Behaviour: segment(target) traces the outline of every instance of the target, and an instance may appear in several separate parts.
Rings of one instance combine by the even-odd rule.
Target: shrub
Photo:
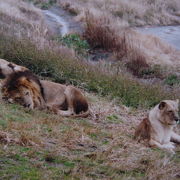
[[[84,40],[77,34],[68,34],[70,35],[65,35],[67,36],[57,38],[57,40],[61,42],[62,44],[68,46],[66,47],[72,48],[76,51],[78,55],[86,55],[88,50],[89,50],[89,45],[86,40]]]
[[[50,8],[52,5],[56,4],[57,0],[24,0],[27,1],[32,2],[36,5],[40,7],[40,8],[45,10]]]
[[[121,37],[117,36],[115,29],[111,28],[111,26],[110,19],[106,17],[96,17],[91,14],[88,12],[86,12],[86,25],[85,29],[84,36],[90,45],[94,48],[101,48],[108,51],[121,51],[125,49],[121,47],[125,47],[125,41],[124,36]]]
[[[131,53],[127,54],[127,60],[128,58],[126,65],[129,70],[133,73],[133,75],[140,77],[144,76],[143,75],[143,71],[148,69],[149,67],[149,66],[146,61],[145,55],[141,54],[143,53],[138,53],[138,50],[129,49],[128,51]]]

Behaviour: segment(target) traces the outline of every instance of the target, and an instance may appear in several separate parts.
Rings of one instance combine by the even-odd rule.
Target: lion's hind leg
[[[58,114],[58,115],[66,117],[71,116],[74,114],[74,111],[72,107],[70,106],[68,106],[67,110],[62,110],[61,106],[56,104],[48,104],[47,107],[48,109],[56,114]]]
[[[64,103],[66,107],[65,109],[62,104],[60,105],[56,104],[52,104],[50,107],[50,108],[54,113],[64,117],[73,116],[75,113],[73,105],[73,101],[74,95],[72,91],[72,88],[67,87],[64,93],[65,97],[63,101],[64,101],[63,105]]]
[[[79,90],[72,86],[68,86],[65,91],[64,93],[66,97],[67,105],[68,103],[68,112],[70,112],[74,115],[80,115],[80,116],[84,113],[88,111],[88,104],[86,99],[80,91],[81,90]]]
[[[80,91],[74,87],[72,86],[67,86],[64,92],[65,97],[64,100],[65,105],[66,103],[66,107],[65,109],[60,105],[54,104],[53,103],[49,109],[51,109],[54,113],[59,115],[69,117],[67,116],[80,117],[85,117],[89,114],[88,109],[88,105],[87,101]]]
[[[52,110],[55,114],[57,114],[61,116],[68,117],[69,116],[73,116],[74,114],[74,112],[72,108],[68,108],[68,110],[64,111],[66,110],[62,110],[54,106],[53,105]]]

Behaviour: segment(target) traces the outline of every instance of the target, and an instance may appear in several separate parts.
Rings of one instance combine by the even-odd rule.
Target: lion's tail
[[[79,114],[75,114],[71,116],[74,117],[78,117],[76,118],[80,117],[85,118],[91,115],[92,114],[90,110],[89,109],[85,112],[83,112]]]

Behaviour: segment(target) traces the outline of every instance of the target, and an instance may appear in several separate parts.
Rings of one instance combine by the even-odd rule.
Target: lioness
[[[157,147],[159,148],[168,150],[174,153],[174,150],[175,146],[173,142],[180,143],[180,136],[173,131],[174,126],[175,127],[179,120],[178,111],[179,100],[174,100],[176,101],[170,100],[164,100],[157,105],[149,112],[149,116],[140,123],[135,132],[135,138],[139,137],[144,139],[148,139],[149,145],[152,147]]]
[[[28,69],[9,62],[4,60],[0,60],[0,66],[1,72],[6,78],[2,86],[2,90],[3,98],[11,102],[16,102],[24,106],[32,109],[37,108],[42,109],[47,108],[58,114],[62,116],[87,117],[89,114],[89,110],[88,103],[86,99],[80,91],[80,90],[72,86],[68,86],[48,81],[44,80],[40,80]],[[14,65],[12,66],[8,64]]]

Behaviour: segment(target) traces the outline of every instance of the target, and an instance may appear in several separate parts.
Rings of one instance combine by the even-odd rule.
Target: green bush
[[[47,2],[42,1],[44,0],[25,0],[23,1],[33,2],[34,4],[35,5],[36,5],[40,8],[45,10],[50,8],[52,5],[56,4],[57,0],[50,0]]]
[[[59,41],[63,44],[70,48],[72,48],[76,51],[78,55],[87,55],[87,52],[89,49],[90,48],[89,45],[86,40],[84,40],[77,34],[68,34],[70,35],[65,35],[67,36],[57,38],[58,42]]]

